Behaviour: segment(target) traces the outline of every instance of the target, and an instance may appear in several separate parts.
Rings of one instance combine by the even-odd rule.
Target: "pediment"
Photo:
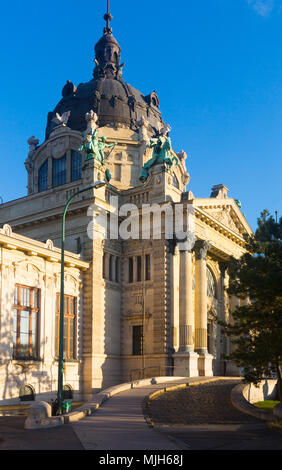
[[[208,215],[212,219],[216,220],[225,227],[235,233],[242,236],[246,234],[252,234],[252,231],[244,216],[234,200],[229,198],[222,200],[216,200],[216,202],[214,198],[210,198],[212,199],[198,200],[196,206]]]

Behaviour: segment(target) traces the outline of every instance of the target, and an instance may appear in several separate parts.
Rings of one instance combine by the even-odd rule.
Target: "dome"
[[[97,43],[95,47],[95,66],[93,74],[93,79],[88,82],[79,84],[77,88],[68,80],[62,91],[62,98],[53,111],[48,114],[46,133],[46,140],[59,122],[56,118],[56,114],[62,115],[68,112],[68,116],[67,126],[74,130],[83,132],[88,127],[84,115],[92,110],[98,115],[98,123],[99,127],[107,125],[124,125],[136,131],[138,127],[138,121],[143,117],[149,122],[149,129],[154,135],[164,124],[159,109],[159,100],[155,91],[146,96],[123,80],[122,76],[122,69],[124,64],[120,64],[120,47],[117,41],[112,34],[112,30],[107,23],[102,37]]]

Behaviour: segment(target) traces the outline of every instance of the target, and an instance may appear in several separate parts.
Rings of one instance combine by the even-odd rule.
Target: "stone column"
[[[220,271],[221,276],[220,277],[220,319],[226,322],[226,312],[225,289],[226,271],[229,264],[225,261],[220,261],[218,264]],[[224,334],[222,337],[221,328],[218,324],[217,330],[218,334],[221,339],[220,343],[221,347],[219,352],[220,356],[220,375],[225,376],[227,371],[227,363],[225,357],[228,352],[228,343],[227,345],[228,338]]]
[[[180,260],[179,269],[179,349],[177,353],[174,357],[174,362],[175,366],[174,375],[185,376],[198,376],[198,355],[194,352],[193,329],[193,318],[194,314],[193,303],[193,272],[192,253],[187,243],[179,243]]]
[[[200,355],[198,364],[199,368],[199,374],[203,376],[207,376],[213,375],[212,368],[212,356],[208,353],[207,344],[207,288],[206,265],[206,261],[207,253],[211,245],[205,240],[197,240],[195,244],[195,261],[196,259],[195,268],[195,350]]]
[[[180,287],[179,296],[179,352],[189,352],[194,351],[193,339],[192,335],[193,313],[192,284],[193,280],[192,267],[192,253],[188,250],[184,250],[179,247],[180,255],[180,270],[179,283]]]

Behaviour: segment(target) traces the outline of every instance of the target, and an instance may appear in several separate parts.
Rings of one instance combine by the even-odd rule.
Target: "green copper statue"
[[[165,127],[160,131],[160,135],[156,138],[151,139],[150,142],[149,148],[153,148],[153,153],[152,158],[145,163],[142,169],[139,177],[140,181],[145,182],[149,175],[149,170],[153,165],[160,164],[167,164],[171,168],[174,160],[178,166],[178,159],[173,155],[171,151],[172,150],[171,139],[167,136],[169,128]]]
[[[100,141],[98,135],[98,131],[99,130],[95,129],[92,135],[90,134],[86,136],[86,141],[77,149],[80,150],[85,150],[87,156],[86,157],[85,161],[88,161],[94,159],[98,161],[99,161],[103,166],[105,162],[104,153],[104,149],[106,148],[113,147],[118,144],[117,143],[117,142],[111,144],[107,144],[106,141],[106,137],[102,136]]]

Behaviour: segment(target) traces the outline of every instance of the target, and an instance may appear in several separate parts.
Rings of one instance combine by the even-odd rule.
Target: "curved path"
[[[72,425],[74,431],[85,449],[90,450],[177,450],[181,449],[182,443],[178,443],[175,438],[156,432],[147,422],[144,417],[143,410],[144,399],[154,391],[178,384],[187,383],[187,378],[173,382],[157,384],[134,388],[114,396],[109,399],[93,414]]]
[[[150,402],[149,413],[155,425],[155,429],[166,435],[181,441],[192,450],[282,450],[282,434],[267,427],[264,422],[254,417],[239,411],[232,405],[230,396],[232,388],[242,381],[240,379],[220,378],[218,380],[201,384],[161,395]]]
[[[184,390],[165,394],[153,401],[156,406],[159,401],[159,406],[150,407],[150,414],[154,421],[154,428],[147,423],[143,414],[144,400],[154,391],[182,383],[198,382],[201,378],[187,379],[132,389],[115,396],[106,401],[94,414],[72,425],[72,428],[85,449],[96,450],[195,450],[282,450],[282,434],[268,429],[264,422],[240,412],[233,407],[229,399],[230,391],[240,380],[221,379],[206,383],[207,378],[202,378],[203,384],[193,387],[189,387],[190,399],[186,397],[180,409],[171,411],[177,400],[172,403],[162,401],[173,395],[186,392]],[[185,414],[191,417],[190,421],[178,420]],[[187,414],[187,410],[192,410],[192,413]],[[159,417],[155,414],[158,408]]]

